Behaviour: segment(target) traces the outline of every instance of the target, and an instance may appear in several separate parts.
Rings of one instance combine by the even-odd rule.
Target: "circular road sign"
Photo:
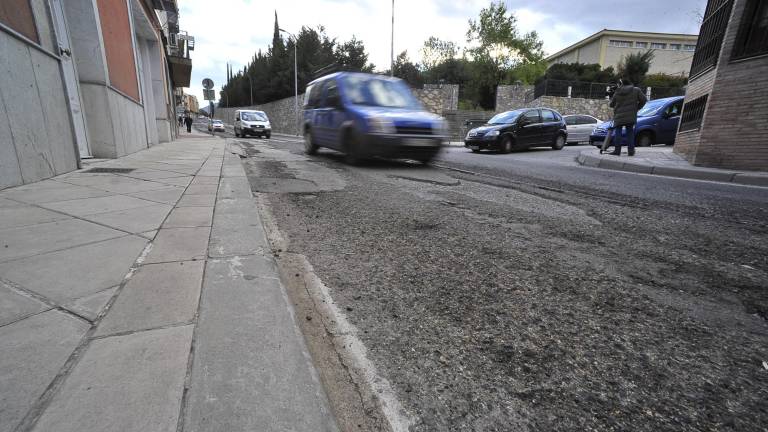
[[[204,80],[203,78],[202,84],[205,89],[209,89],[213,88],[214,84],[214,82],[209,78],[205,78]]]

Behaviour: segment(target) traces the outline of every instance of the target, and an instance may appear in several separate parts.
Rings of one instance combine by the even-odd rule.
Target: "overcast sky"
[[[390,61],[391,0],[178,0],[180,11],[180,27],[196,37],[191,87],[188,92],[197,96],[200,104],[204,104],[201,83],[202,79],[208,77],[214,80],[217,93],[226,79],[226,62],[231,62],[236,70],[243,67],[258,49],[266,50],[271,42],[275,11],[277,11],[280,27],[295,33],[303,26],[324,26],[328,35],[346,41],[354,35],[363,41],[372,62],[381,70],[388,69]],[[505,0],[506,6],[517,15],[520,31],[536,30],[544,42],[545,53],[550,54],[605,28],[624,30],[696,34],[699,27],[699,17],[706,4],[706,0]],[[413,62],[420,60],[419,52],[424,41],[432,35],[464,45],[468,19],[477,17],[480,10],[490,4],[491,0],[395,0],[395,54],[407,50]]]

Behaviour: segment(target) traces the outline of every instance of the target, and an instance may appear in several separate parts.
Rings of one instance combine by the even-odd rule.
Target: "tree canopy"
[[[227,81],[220,93],[219,106],[224,107],[246,106],[260,104],[292,96],[294,92],[294,43],[296,48],[299,92],[303,92],[304,88],[314,77],[315,72],[324,67],[335,64],[347,70],[372,72],[374,67],[369,61],[363,42],[353,37],[350,41],[341,42],[327,36],[323,26],[315,28],[303,27],[295,39],[291,38],[284,39],[279,29],[278,19],[276,13],[272,42],[265,53],[258,50],[242,70],[227,72]]]

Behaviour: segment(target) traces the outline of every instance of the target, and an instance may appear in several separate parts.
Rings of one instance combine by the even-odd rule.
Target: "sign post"
[[[210,116],[209,121],[211,125],[211,134],[214,135],[215,133],[213,129],[212,124],[214,117],[214,110],[215,90],[213,89],[214,83],[210,78],[206,78],[202,80],[202,84],[204,89],[204,99],[209,101],[209,110]]]

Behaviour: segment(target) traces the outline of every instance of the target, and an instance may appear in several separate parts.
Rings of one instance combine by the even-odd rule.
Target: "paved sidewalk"
[[[699,167],[692,165],[680,155],[674,153],[671,147],[637,148],[635,156],[629,158],[624,147],[621,157],[604,154],[599,154],[599,149],[594,146],[587,150],[582,150],[577,158],[577,162],[585,166],[608,169],[691,179],[738,183],[738,184],[768,187],[768,173]]]
[[[183,139],[115,160],[89,162],[85,169],[40,182],[0,191],[0,432],[21,431],[93,432],[114,431],[335,431],[336,425],[280,281],[239,157],[227,151],[224,140],[197,133],[183,134]]]

